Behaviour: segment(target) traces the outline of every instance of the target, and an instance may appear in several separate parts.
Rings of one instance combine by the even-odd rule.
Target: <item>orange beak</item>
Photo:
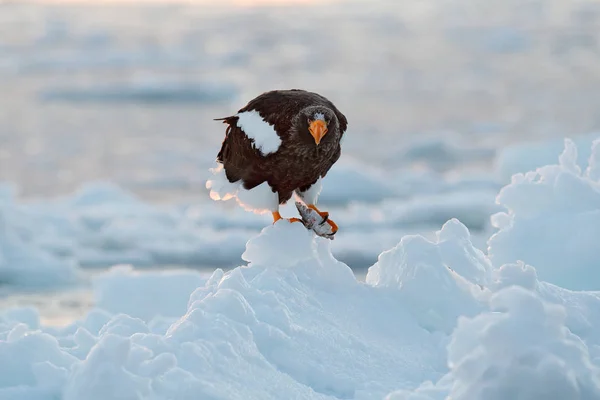
[[[326,123],[322,120],[315,120],[310,123],[309,130],[314,139],[316,144],[319,145],[320,142],[327,132],[328,131]]]

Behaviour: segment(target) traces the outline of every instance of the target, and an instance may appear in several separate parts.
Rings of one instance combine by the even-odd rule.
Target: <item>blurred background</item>
[[[326,180],[321,203],[342,229],[332,244],[333,254],[362,276],[382,251],[396,245],[404,234],[420,233],[431,237],[449,218],[458,218],[471,230],[473,242],[485,251],[487,237],[494,232],[489,217],[500,210],[494,196],[513,174],[556,161],[565,136],[588,144],[600,126],[600,2],[596,0],[423,0],[419,1],[335,0],[69,1],[48,0],[0,2],[0,304],[52,305],[57,316],[85,306],[89,278],[113,265],[126,263],[140,269],[189,268],[210,272],[217,267],[227,269],[239,265],[246,241],[271,222],[270,217],[247,214],[233,204],[211,202],[204,186],[224,135],[224,126],[212,119],[232,114],[261,92],[273,89],[301,88],[321,93],[333,101],[350,121],[341,159]],[[83,282],[84,291],[76,295],[63,289]]]

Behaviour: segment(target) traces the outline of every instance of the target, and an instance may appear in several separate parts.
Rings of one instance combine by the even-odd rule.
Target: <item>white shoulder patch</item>
[[[256,148],[264,155],[276,152],[281,144],[281,140],[273,126],[267,123],[260,115],[257,111],[253,110],[237,114],[238,119],[237,126],[243,130],[249,139],[252,139]]]

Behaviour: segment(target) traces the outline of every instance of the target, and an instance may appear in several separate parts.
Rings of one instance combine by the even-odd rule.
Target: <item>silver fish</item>
[[[323,217],[314,210],[308,207],[301,202],[296,201],[295,203],[299,213],[306,228],[312,230],[319,236],[332,240],[334,239],[335,231],[334,233],[330,224],[326,223],[327,219]]]

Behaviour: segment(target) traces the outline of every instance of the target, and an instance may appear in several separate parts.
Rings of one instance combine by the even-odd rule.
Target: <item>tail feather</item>
[[[233,125],[235,125],[238,119],[238,116],[228,116],[230,117],[217,118],[213,120],[218,121],[222,121],[228,125],[222,144],[221,148],[216,158],[216,161],[223,164],[227,158],[228,154],[228,137]]]
[[[227,116],[229,117],[216,118],[212,120],[217,121],[224,121],[224,123],[232,124],[235,122],[237,122],[238,118],[237,116]]]
[[[221,200],[226,201],[232,198],[236,197],[240,187],[241,181],[230,182],[226,175],[225,170],[222,164],[220,164],[215,168],[211,168],[212,175],[212,179],[207,180],[206,184],[206,188],[210,190],[210,198],[216,201]]]

